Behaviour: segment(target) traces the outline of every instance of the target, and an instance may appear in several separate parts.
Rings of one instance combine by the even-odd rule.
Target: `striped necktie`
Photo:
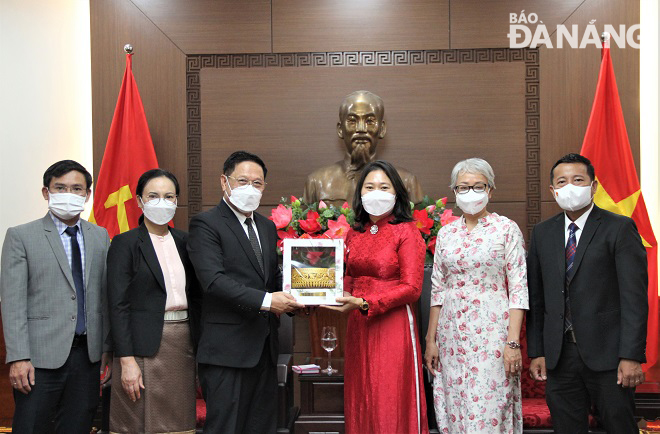
[[[566,332],[573,329],[570,306],[569,285],[574,273],[574,261],[577,243],[576,236],[576,232],[578,228],[574,222],[569,225],[569,235],[565,250],[566,264],[565,287],[565,303],[564,326],[564,331]]]
[[[253,250],[256,256],[262,272],[264,271],[263,257],[262,253],[256,234],[252,225],[252,218],[246,218],[245,223],[248,229],[248,237]]]

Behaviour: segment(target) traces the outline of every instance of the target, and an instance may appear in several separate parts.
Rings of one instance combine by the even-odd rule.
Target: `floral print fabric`
[[[522,409],[519,377],[505,378],[503,352],[508,332],[509,309],[528,309],[528,298],[524,244],[522,234],[516,223],[505,217],[492,213],[480,220],[472,230],[468,231],[463,218],[443,227],[438,234],[432,277],[431,306],[442,305],[436,336],[439,352],[438,371],[434,380],[434,404],[439,431],[447,433],[522,433]]]

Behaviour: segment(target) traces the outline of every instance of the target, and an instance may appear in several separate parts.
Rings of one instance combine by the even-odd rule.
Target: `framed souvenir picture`
[[[343,295],[344,247],[344,239],[283,239],[283,291],[292,294],[298,302],[307,305],[340,305],[334,300]]]

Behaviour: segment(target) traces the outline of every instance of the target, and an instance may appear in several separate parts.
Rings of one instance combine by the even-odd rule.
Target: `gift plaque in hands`
[[[283,291],[292,294],[298,302],[307,305],[338,305],[335,298],[343,296],[343,278],[344,244],[343,239],[283,239]]]

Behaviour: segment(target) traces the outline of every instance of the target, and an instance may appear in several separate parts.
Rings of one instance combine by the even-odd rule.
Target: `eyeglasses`
[[[455,187],[454,190],[457,194],[465,194],[472,190],[477,193],[481,193],[486,191],[488,189],[488,185],[483,183],[478,183],[474,185],[473,186],[461,185]]]
[[[158,194],[151,193],[144,197],[143,198],[143,204],[145,198],[147,203],[148,202],[155,201],[153,205],[157,205],[162,200],[170,204],[176,204],[177,202],[177,196],[175,195],[166,195],[166,196],[162,198],[157,195]]]
[[[231,176],[227,176],[227,178],[230,178],[236,181],[236,183],[240,186],[244,186],[251,185],[258,190],[263,190],[267,184],[265,181],[259,179],[252,181],[251,181],[246,178],[242,177],[236,178]]]
[[[62,185],[58,185],[51,188],[49,188],[49,192],[54,193],[72,193],[81,196],[86,196],[87,192],[85,188],[77,186],[71,187],[67,187]]]

